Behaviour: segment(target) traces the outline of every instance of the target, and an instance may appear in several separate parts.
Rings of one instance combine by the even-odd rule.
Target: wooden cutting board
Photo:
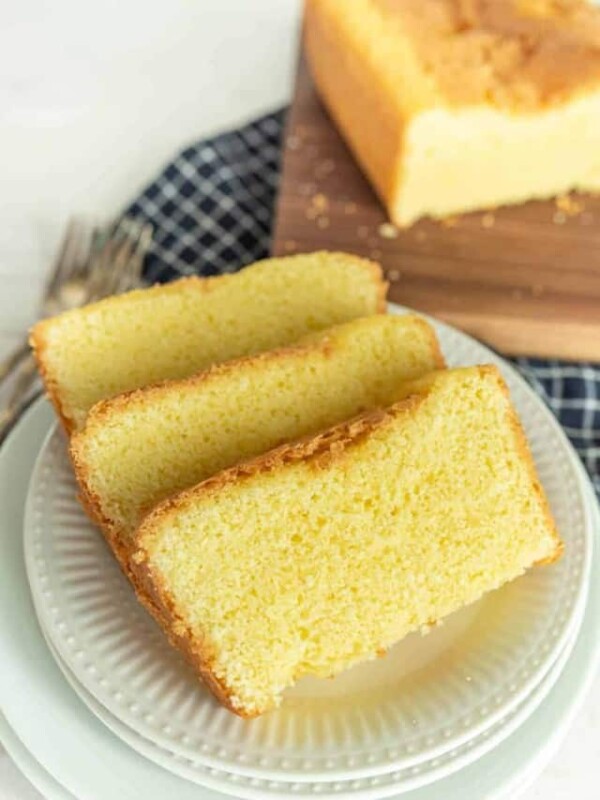
[[[390,299],[447,321],[485,341],[504,353],[600,361],[600,198],[578,196],[467,215],[443,222],[423,221],[402,232],[389,225],[385,212],[320,102],[305,63],[302,58],[286,130],[282,174],[272,248],[274,254],[288,254],[319,249],[340,249],[369,257],[382,263],[390,283]]]

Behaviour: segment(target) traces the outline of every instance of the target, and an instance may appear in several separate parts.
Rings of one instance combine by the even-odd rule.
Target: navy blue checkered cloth
[[[234,271],[245,265],[268,255],[274,204],[278,179],[284,112],[280,111],[262,118],[240,129],[198,143],[183,150],[129,207],[128,213],[151,223],[154,229],[154,241],[145,265],[145,276],[151,282],[166,281],[189,274],[213,275]],[[556,360],[518,359],[514,363],[555,414],[581,457],[593,480],[596,492],[600,494],[600,365],[564,363]]]

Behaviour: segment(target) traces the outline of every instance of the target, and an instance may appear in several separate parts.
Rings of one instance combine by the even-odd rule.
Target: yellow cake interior
[[[436,621],[516,577],[537,562],[556,557],[561,548],[520,429],[501,378],[494,367],[441,371],[403,389],[406,400],[305,443],[270,454],[242,471],[228,471],[158,507],[143,523],[137,535],[136,569],[141,583],[150,587],[175,635],[180,636],[218,683],[231,708],[248,717],[279,705],[282,691],[304,675],[329,676],[377,654],[420,626]]]
[[[600,192],[600,89],[592,95],[575,99],[560,108],[551,108],[534,115],[517,115],[486,107],[460,111],[436,110],[421,114],[412,121],[407,131],[404,155],[396,169],[396,185],[402,187],[392,200],[391,215],[400,225],[408,224],[424,215],[437,217],[534,199],[546,199],[573,190]]]
[[[101,403],[93,408],[82,431],[72,437],[71,455],[88,507],[93,507],[100,522],[125,544],[144,512],[163,499],[251,456],[256,456],[288,440],[316,432],[364,411],[393,402],[401,383],[444,365],[435,334],[426,322],[414,316],[373,315],[310,336],[308,340],[293,347],[227,363],[197,377],[179,382],[171,382]]]

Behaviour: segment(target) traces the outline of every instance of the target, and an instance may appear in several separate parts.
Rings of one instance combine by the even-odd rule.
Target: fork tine
[[[109,281],[108,292],[113,293],[117,293],[119,285],[126,270],[136,243],[130,236],[126,236],[118,244],[114,254],[111,273],[109,277]]]
[[[53,294],[66,277],[66,275],[71,273],[76,262],[79,248],[79,242],[81,235],[81,221],[76,218],[70,218],[66,233],[61,243],[59,252],[50,271],[45,291],[45,295],[49,295]]]
[[[131,218],[125,217],[120,220],[118,234],[117,247],[114,256],[114,268],[111,277],[111,292],[114,293],[121,291],[120,287],[128,273],[132,255],[135,250],[141,229],[139,223]]]
[[[116,248],[113,253],[111,274],[107,275],[107,284],[105,288],[105,294],[122,292],[139,285],[144,254],[147,248],[151,234],[151,228],[132,218],[124,217],[118,227],[117,232]]]
[[[86,266],[90,258],[94,241],[94,236],[98,226],[94,223],[86,222],[82,222],[79,242],[79,250],[77,258],[76,272],[80,274],[85,271]]]
[[[131,218],[125,217],[100,230],[96,229],[93,233],[93,241],[81,277],[85,284],[85,302],[92,302],[112,294],[116,294],[139,285],[144,257],[152,237],[152,227]]]
[[[131,268],[130,279],[134,285],[140,285],[142,282],[142,275],[145,258],[152,244],[154,228],[150,223],[146,223],[143,227],[138,241]]]
[[[132,250],[120,274],[116,291],[121,292],[126,291],[141,284],[141,275],[145,256],[152,239],[152,225],[137,223]]]
[[[99,299],[113,293],[117,282],[117,277],[122,265],[122,258],[120,254],[122,249],[122,241],[128,241],[123,239],[125,229],[122,220],[111,225],[100,249],[95,253],[90,265],[90,274],[88,282],[88,295],[89,301]]]
[[[105,295],[104,286],[107,282],[108,272],[112,264],[114,245],[114,241],[111,234],[106,234],[100,237],[97,250],[93,253],[88,266],[88,277],[87,282],[88,302],[96,300]]]

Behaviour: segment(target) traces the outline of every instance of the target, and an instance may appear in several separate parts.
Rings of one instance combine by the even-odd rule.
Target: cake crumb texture
[[[307,336],[296,345],[216,366],[196,377],[139,390],[96,404],[88,415],[84,428],[71,438],[71,457],[87,508],[104,529],[110,541],[128,547],[131,535],[145,512],[175,492],[185,489],[240,461],[258,455],[284,442],[323,430],[363,411],[393,403],[402,382],[444,366],[436,335],[427,322],[413,315],[373,315]]]
[[[495,367],[472,367],[436,372],[404,386],[401,399],[386,410],[373,411],[299,443],[287,445],[223,473],[163,503],[145,518],[137,533],[132,567],[140,597],[226,705],[241,716],[255,716],[279,705],[283,690],[304,675],[329,676],[378,654],[409,633],[438,620],[518,576],[534,564],[559,557],[562,548],[507,389]]]

